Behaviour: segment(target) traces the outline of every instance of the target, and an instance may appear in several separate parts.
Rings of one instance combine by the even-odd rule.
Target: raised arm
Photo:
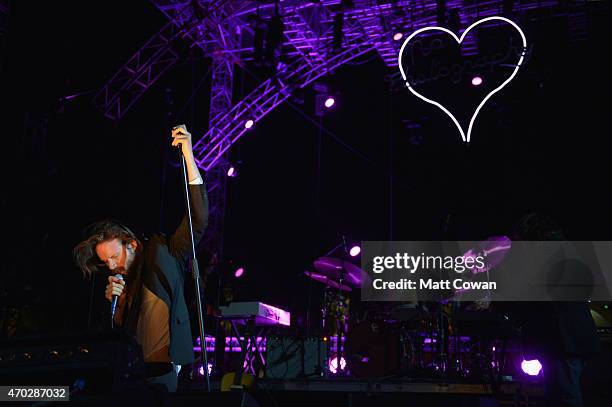
[[[181,147],[186,163],[190,200],[194,238],[194,244],[197,246],[203,235],[208,224],[208,201],[205,186],[194,157],[192,146],[191,135],[187,130],[185,125],[181,125],[173,128],[172,133],[173,140],[171,145]],[[177,257],[184,258],[190,255],[190,243],[189,222],[186,213],[177,229],[170,237],[168,244],[170,252]]]

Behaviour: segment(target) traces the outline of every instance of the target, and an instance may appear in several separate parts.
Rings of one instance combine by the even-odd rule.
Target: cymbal
[[[424,311],[424,310],[415,303],[408,304],[402,304],[395,307],[391,309],[389,317],[393,320],[398,321],[402,321],[406,322],[411,321],[415,321],[420,319],[429,314]]]
[[[337,281],[341,279],[348,284],[354,287],[360,287],[362,283],[362,270],[357,266],[345,260],[331,257],[321,257],[314,262],[314,268],[320,273]]]
[[[315,272],[305,271],[304,274],[313,279],[317,281],[325,284],[329,287],[349,292],[353,289],[349,286],[338,282],[325,275]]]
[[[470,270],[474,273],[480,273],[489,271],[499,264],[503,259],[512,246],[512,243],[509,237],[505,236],[494,236],[488,238],[480,243],[477,248],[473,248],[464,254],[464,258],[469,255],[474,256],[482,255],[486,257],[485,266],[483,269],[474,269]]]

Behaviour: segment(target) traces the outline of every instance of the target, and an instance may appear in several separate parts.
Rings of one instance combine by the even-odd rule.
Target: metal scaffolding
[[[227,8],[222,8],[210,14],[207,25],[215,30],[213,35],[218,39],[218,44],[223,44],[223,48],[212,51],[212,76],[210,98],[209,123],[209,131],[214,134],[218,134],[220,130],[218,126],[220,118],[227,114],[232,106],[233,79],[234,59],[232,55],[220,51],[232,47],[239,39],[236,34],[238,28],[232,24],[234,20],[227,18],[233,11]],[[222,254],[223,244],[223,230],[226,194],[226,167],[221,165],[207,169],[206,179],[209,203],[209,225],[202,244],[213,254],[220,258]]]
[[[211,214],[206,243],[213,253],[220,254],[222,247],[223,213],[225,205],[225,169],[227,150],[249,129],[244,125],[250,120],[255,124],[291,96],[294,91],[304,87],[343,64],[370,52],[376,52],[388,67],[396,67],[399,48],[402,42],[393,39],[394,33],[400,32],[405,35],[427,25],[436,25],[441,16],[437,0],[410,1],[394,0],[355,0],[351,2],[336,0],[323,0],[316,2],[297,0],[284,0],[277,2],[284,27],[280,47],[282,58],[273,68],[275,72],[241,100],[232,103],[233,66],[255,59],[256,48],[256,30],[251,23],[254,16],[263,21],[270,21],[277,11],[274,3],[245,0],[224,1],[220,0],[150,0],[170,21],[136,53],[110,80],[95,97],[95,102],[108,118],[121,119],[154,82],[178,60],[178,54],[172,44],[178,40],[187,41],[190,47],[197,46],[212,59],[212,82],[208,131],[194,144],[194,152],[199,166],[207,172]],[[477,2],[450,0],[445,3],[444,18],[452,10],[455,20],[458,14],[459,33],[476,20],[483,17],[508,13],[504,0],[492,0]],[[513,3],[511,12],[516,13],[537,9],[549,9],[558,5],[558,1],[534,0],[524,0]],[[463,52],[469,54],[477,52],[477,43],[466,45]],[[340,21],[341,33],[337,32]]]

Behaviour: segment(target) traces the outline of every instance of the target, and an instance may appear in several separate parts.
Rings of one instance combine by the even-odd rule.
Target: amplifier
[[[319,377],[324,369],[327,350],[327,343],[318,337],[276,337],[272,336],[267,338],[266,374],[266,378],[279,379],[302,378],[315,376]]]
[[[145,367],[140,346],[131,338],[121,331],[105,333],[78,333],[47,336],[21,337],[0,342],[0,385],[59,385],[75,387],[86,393],[99,393],[114,392],[141,386],[145,381]]]
[[[598,302],[591,302],[589,305],[591,315],[595,323],[598,328],[602,328],[609,331],[612,329],[612,304],[608,303]]]

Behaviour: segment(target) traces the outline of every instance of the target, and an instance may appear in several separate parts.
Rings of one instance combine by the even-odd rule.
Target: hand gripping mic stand
[[[179,145],[179,153],[181,158],[183,174],[184,193],[186,212],[189,226],[191,247],[191,262],[187,263],[190,268],[194,281],[194,293],[196,298],[200,335],[201,360],[203,363],[203,368],[207,391],[211,392],[210,380],[209,375],[205,332],[203,311],[202,308],[202,300],[200,284],[200,278],[198,262],[196,256],[191,211],[188,185],[189,185],[187,172],[186,161],[181,149]]]

